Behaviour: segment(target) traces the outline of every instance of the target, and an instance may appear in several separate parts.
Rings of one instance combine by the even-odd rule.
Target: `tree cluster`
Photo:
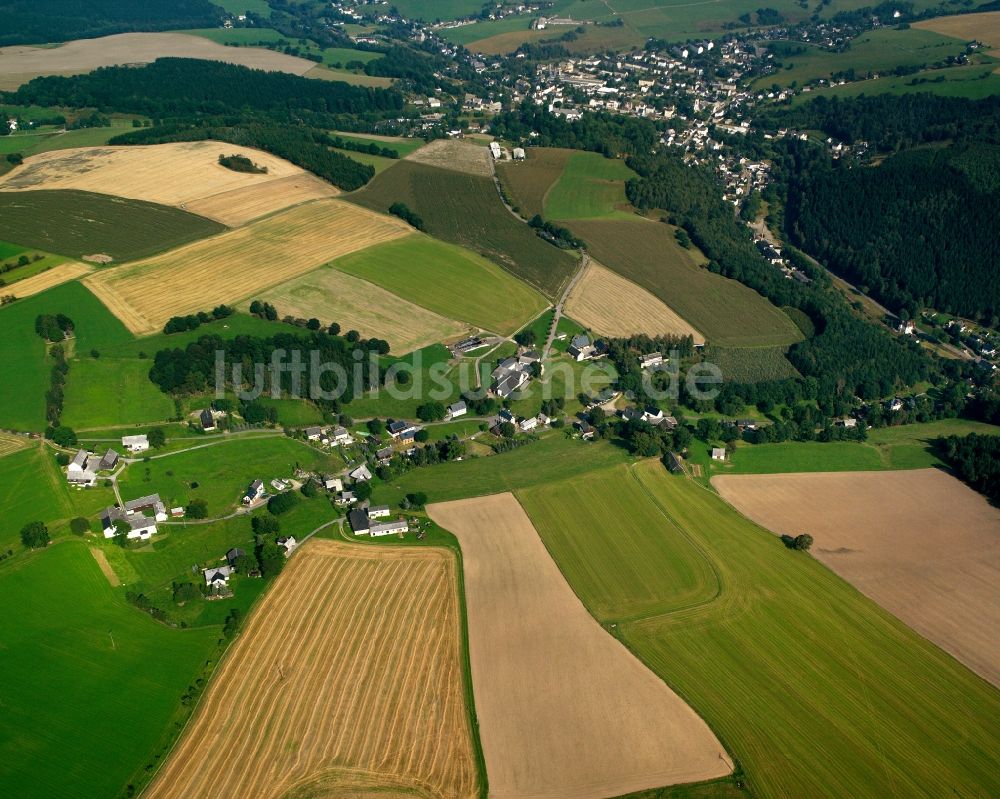
[[[234,309],[226,305],[219,305],[210,312],[201,312],[184,316],[171,317],[164,326],[164,333],[169,334],[194,330],[204,324],[226,318],[234,313]]]
[[[961,479],[973,488],[983,494],[994,504],[1000,504],[1000,436],[971,434],[965,437],[953,436],[938,440],[939,450]]]

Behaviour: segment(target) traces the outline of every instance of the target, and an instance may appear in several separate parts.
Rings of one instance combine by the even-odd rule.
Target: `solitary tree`
[[[149,430],[147,434],[148,441],[151,447],[158,449],[163,447],[166,442],[166,435],[165,430],[161,427],[154,427]]]
[[[90,531],[90,523],[85,517],[77,517],[70,521],[70,527],[72,532],[77,535],[83,535]]]
[[[811,535],[807,534],[796,535],[793,541],[793,548],[797,550],[808,551],[811,547],[813,543],[813,539]]]
[[[21,540],[24,545],[30,548],[44,548],[51,540],[46,526],[43,522],[37,521],[26,524],[20,531]]]
[[[189,518],[196,519],[202,519],[207,518],[208,512],[207,501],[201,498],[197,498],[190,501],[187,506],[185,513]]]

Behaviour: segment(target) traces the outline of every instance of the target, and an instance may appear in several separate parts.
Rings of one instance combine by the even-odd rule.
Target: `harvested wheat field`
[[[1000,511],[990,506],[984,498],[947,473],[933,469],[907,471],[819,473],[719,476],[712,480],[722,496],[752,520],[777,533],[791,535],[807,533],[814,537],[813,554],[823,563],[912,628],[1000,688],[1000,518]]]
[[[242,227],[126,266],[99,271],[83,281],[128,328],[138,335],[158,332],[169,318],[240,300],[310,271],[341,256],[412,233],[412,229],[402,221],[329,198],[301,205]]]
[[[306,172],[229,190],[217,194],[187,202],[183,206],[186,211],[215,220],[230,227],[237,227],[268,214],[311,200],[335,196],[340,193],[336,187]]]
[[[25,298],[70,281],[81,277],[91,272],[93,268],[84,263],[73,261],[69,261],[51,268],[31,277],[20,280],[4,288],[1,293],[9,293],[19,298]]]
[[[361,546],[327,540],[311,540],[292,558],[220,665],[192,721],[144,796],[153,799],[216,799],[221,785],[230,799],[259,799],[308,796],[476,797],[479,787],[463,678],[456,566],[454,554],[442,549]]]
[[[26,437],[10,434],[0,431],[0,457],[11,454],[27,447],[30,442]]]
[[[77,189],[176,206],[228,223],[224,217],[231,215],[236,225],[255,215],[272,212],[310,198],[335,195],[338,190],[287,161],[263,151],[215,141],[196,141],[141,146],[97,147],[50,151],[30,157],[20,166],[0,178],[0,190]],[[218,164],[218,155],[240,153],[267,170],[266,174],[236,172]],[[199,204],[210,213],[195,210],[190,204]],[[259,190],[245,193],[234,190],[249,189]]]
[[[491,796],[500,799],[597,799],[655,787],[720,777],[732,770],[723,748],[701,718],[589,615],[552,560],[529,519],[512,494],[504,494],[432,505],[427,510],[433,520],[458,536],[463,552],[473,685]]]
[[[566,313],[576,321],[602,335],[626,338],[634,334],[692,336],[696,344],[702,344],[705,340],[704,336],[654,295],[632,282],[596,262],[591,262],[586,272],[573,289],[567,301]]]
[[[940,17],[913,23],[913,27],[932,31],[947,36],[967,41],[977,40],[987,45],[989,54],[994,55],[1000,55],[1000,11],[991,11],[979,13]]]
[[[427,165],[480,176],[492,176],[492,171],[490,162],[491,156],[488,147],[477,145],[470,142],[454,139],[439,139],[431,142],[406,156],[405,159]]]
[[[0,89],[12,90],[35,77],[43,75],[72,75],[85,73],[104,66],[147,64],[163,57],[177,57],[221,61],[269,71],[279,71],[302,76],[315,66],[315,62],[262,48],[242,47],[227,47],[198,36],[179,33],[164,33],[132,32],[91,39],[74,40],[54,47],[14,46],[0,48]]]
[[[325,324],[338,322],[343,330],[356,329],[366,338],[378,338],[386,340],[394,354],[403,354],[459,335],[470,330],[469,325],[442,316],[410,302],[372,283],[332,268],[321,268],[306,275],[289,281],[261,294],[259,298],[275,305],[281,313],[307,319],[316,318]]]

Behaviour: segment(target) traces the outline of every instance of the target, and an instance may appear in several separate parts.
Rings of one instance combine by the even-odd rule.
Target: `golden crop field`
[[[76,261],[67,261],[38,274],[18,281],[0,290],[0,293],[9,293],[19,298],[25,298],[83,276],[91,272],[93,268],[86,264]]]
[[[282,316],[289,315],[305,319],[316,318],[325,324],[338,322],[343,330],[356,329],[365,338],[379,338],[388,341],[392,352],[398,355],[458,336],[471,329],[468,324],[447,318],[408,301],[375,284],[333,268],[322,268],[277,286],[260,295],[260,299],[271,302]]]
[[[492,799],[599,799],[667,785],[711,779],[730,773],[732,765],[712,731],[692,709],[590,615],[553,560],[524,510],[511,493],[429,505],[430,518],[456,535],[462,547],[468,612],[469,652],[482,743]]]
[[[257,47],[227,47],[199,36],[168,32],[131,32],[96,38],[71,41],[54,47],[16,46],[0,48],[0,89],[11,90],[39,75],[71,75],[89,72],[100,67],[124,64],[146,64],[162,57],[179,57],[221,61],[261,69],[303,75],[316,65],[312,61]]]
[[[340,193],[336,187],[306,172],[234,189],[185,203],[184,210],[213,219],[230,227],[236,227],[268,214],[311,200],[335,196]]]
[[[466,141],[451,139],[441,139],[434,141],[406,156],[406,160],[446,169],[482,176],[492,176],[490,161],[491,157],[488,147],[482,146]]]
[[[217,219],[225,224],[227,216],[232,215],[233,224],[241,224],[257,210],[267,213],[310,198],[337,194],[338,190],[285,160],[263,151],[216,141],[197,141],[138,146],[108,146],[49,151],[27,158],[23,164],[0,178],[0,190],[76,189],[171,205]],[[218,156],[234,154],[243,155],[267,170],[266,174],[237,172],[219,165]],[[261,189],[248,195],[233,190],[249,188]],[[210,213],[199,211],[188,204],[199,204]],[[266,200],[259,192],[273,192]]]
[[[691,335],[696,343],[704,343],[706,337],[655,296],[631,281],[595,262],[591,262],[586,272],[573,289],[567,301],[566,312],[572,319],[602,335],[624,337],[635,334],[684,336]]]
[[[412,229],[401,221],[331,198],[300,205],[214,237],[189,244],[163,254],[120,267],[101,270],[83,281],[132,332],[141,335],[159,331],[169,318],[249,298],[266,289],[306,273],[341,256],[412,233]]]
[[[228,799],[373,795],[435,799],[477,797],[479,785],[461,663],[461,622],[457,594],[457,563],[452,553],[442,549],[362,546],[328,540],[311,540],[292,558],[222,662],[190,724],[144,795],[149,799],[216,799],[222,786]]]
[[[992,55],[1000,55],[1000,11],[992,11],[979,13],[940,17],[913,23],[913,27],[932,31],[947,36],[967,41],[977,40],[989,46],[988,52]]]

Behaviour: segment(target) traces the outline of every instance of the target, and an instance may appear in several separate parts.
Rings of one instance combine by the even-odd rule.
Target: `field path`
[[[511,493],[427,506],[429,517],[458,536],[463,551],[473,683],[491,795],[497,799],[597,799],[660,786],[711,779],[730,773],[733,765],[708,726],[678,696],[592,618],[559,571],[523,509]]]
[[[563,314],[563,310],[567,300],[572,291],[589,267],[590,259],[586,251],[581,251],[581,257],[577,270],[567,283],[554,308],[553,319],[542,353],[543,362],[547,358],[556,334],[559,322]]]

